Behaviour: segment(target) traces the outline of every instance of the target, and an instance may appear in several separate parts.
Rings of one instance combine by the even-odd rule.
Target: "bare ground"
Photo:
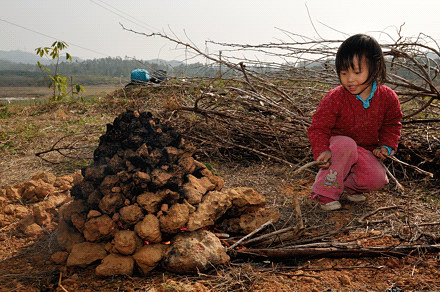
[[[230,266],[218,268],[209,273],[189,276],[181,276],[158,270],[148,276],[100,278],[94,277],[94,266],[85,269],[73,268],[52,264],[49,256],[59,249],[55,240],[56,226],[46,226],[44,236],[36,238],[27,237],[16,228],[17,221],[0,226],[0,291],[340,291],[440,291],[440,253],[427,253],[422,249],[399,256],[344,258],[333,258],[328,255],[296,257],[282,260],[269,258],[245,258],[231,253],[232,259]],[[265,231],[269,232],[296,224],[294,197],[298,197],[305,228],[304,233],[297,241],[346,243],[355,241],[358,247],[391,247],[409,243],[433,245],[438,244],[440,236],[439,225],[440,220],[438,182],[405,179],[400,182],[407,188],[404,193],[396,192],[393,181],[385,190],[368,194],[366,203],[354,204],[342,199],[343,210],[332,212],[323,212],[309,198],[309,191],[316,169],[293,176],[293,170],[288,167],[263,161],[248,163],[209,160],[204,162],[210,165],[215,173],[225,180],[225,188],[239,186],[250,186],[267,197],[268,207],[277,208],[281,214],[280,221]],[[59,176],[70,174],[88,164],[99,137],[105,131],[105,124],[110,122],[127,107],[140,104],[130,99],[120,99],[110,95],[88,101],[78,101],[40,105],[12,105],[0,107],[0,155],[0,187],[28,180],[37,172],[49,171]],[[72,155],[85,157],[75,160],[50,152],[42,157],[58,164],[49,163],[34,155],[55,145],[74,143],[75,147],[86,146]],[[358,220],[368,215],[368,224],[360,224]],[[144,101],[140,107],[149,110],[149,102]]]

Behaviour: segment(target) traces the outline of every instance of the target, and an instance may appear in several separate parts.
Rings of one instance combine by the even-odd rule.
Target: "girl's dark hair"
[[[386,76],[386,69],[385,62],[382,50],[378,42],[374,38],[364,34],[356,34],[345,40],[340,46],[336,54],[335,67],[339,77],[342,70],[346,70],[350,68],[354,68],[353,57],[357,56],[359,63],[363,56],[366,58],[366,62],[368,63],[369,71],[367,82],[374,80],[379,84],[384,83]]]

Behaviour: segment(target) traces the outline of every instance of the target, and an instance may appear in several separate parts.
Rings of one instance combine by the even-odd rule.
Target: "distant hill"
[[[46,59],[30,52],[16,51],[4,51],[0,50],[0,86],[41,86],[41,84],[48,75],[56,72],[65,76],[72,77],[79,83],[83,85],[94,84],[106,82],[113,82],[113,79],[125,82],[129,82],[132,70],[140,68],[147,69],[150,74],[158,70],[165,70],[168,77],[192,77],[199,76],[210,77],[217,76],[219,71],[218,67],[199,63],[188,64],[175,60],[171,61],[167,61],[160,59],[145,60],[125,59],[118,57],[113,58],[109,57],[90,60],[82,60],[78,58],[72,58],[74,62],[66,62],[64,58],[59,59],[61,62],[56,66],[54,62],[50,63],[42,62]],[[36,65],[39,60],[50,71],[42,70]]]
[[[39,61],[43,64],[50,64],[54,62],[50,60],[49,60],[39,57],[36,53],[26,52],[18,50],[6,51],[0,50],[0,60],[2,60],[20,64],[35,64]],[[81,62],[82,60],[80,58],[76,57],[72,57],[72,60],[75,61]]]
[[[119,57],[113,58],[110,57],[90,60],[92,59],[83,60],[77,57],[72,57],[72,62],[66,61],[63,55],[60,59],[59,69],[62,74],[83,74],[94,75],[117,76],[125,75],[129,74],[131,70],[138,68],[144,68],[144,64],[149,71],[153,71],[157,69],[164,69],[171,72],[174,67],[185,66],[184,63],[176,60],[171,61],[167,61],[160,59],[145,60],[123,59]],[[0,50],[0,70],[14,70],[31,71],[38,70],[36,65],[38,61],[52,69],[55,64],[55,61],[40,57],[35,53],[16,50],[8,51]]]
[[[168,61],[161,59],[152,59],[147,61],[148,63],[155,64],[162,66],[175,67],[184,65],[184,63],[180,61],[175,60],[169,61]]]
[[[36,55],[29,52],[25,52],[17,50],[11,51],[4,51],[0,50],[0,60],[3,60],[15,63],[30,64],[36,64],[37,61],[41,61],[41,58]]]
[[[53,60],[47,60],[38,56],[36,53],[28,52],[17,50],[8,51],[0,50],[0,60],[7,61],[12,63],[21,64],[30,64],[35,65],[39,60],[43,64],[54,64]],[[172,60],[174,61],[167,61],[160,59],[153,59],[146,61],[141,60],[141,61],[159,65],[162,66],[169,66],[173,67],[183,65],[181,61]],[[90,61],[92,60],[84,60],[80,58],[72,56],[72,61],[77,62]],[[59,60],[63,62],[65,61],[64,56]]]

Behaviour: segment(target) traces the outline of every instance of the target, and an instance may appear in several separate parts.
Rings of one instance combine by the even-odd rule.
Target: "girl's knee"
[[[334,136],[330,138],[330,149],[332,153],[337,152],[341,150],[346,153],[356,153],[358,147],[355,141],[351,138],[347,136]]]
[[[330,145],[337,145],[344,146],[352,148],[356,148],[357,146],[356,142],[351,138],[347,136],[334,136],[330,138]]]
[[[387,177],[386,174],[377,174],[375,175],[371,174],[367,176],[364,176],[358,180],[358,184],[360,188],[366,191],[374,191],[382,189],[389,182]]]
[[[386,185],[390,182],[389,181],[386,174],[385,174],[381,176],[376,178],[375,182],[376,182],[375,190],[377,190],[381,189]]]

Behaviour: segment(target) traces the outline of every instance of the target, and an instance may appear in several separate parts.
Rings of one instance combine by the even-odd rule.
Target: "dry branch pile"
[[[306,130],[311,121],[311,117],[319,101],[330,88],[339,85],[334,69],[334,60],[337,49],[342,40],[313,39],[284,31],[290,41],[275,43],[255,45],[206,42],[216,47],[222,54],[208,54],[201,50],[192,43],[160,33],[147,34],[128,30],[149,37],[162,37],[184,48],[192,58],[201,58],[211,63],[213,68],[219,70],[219,77],[206,80],[195,79],[175,80],[174,86],[179,87],[180,92],[175,92],[176,103],[168,108],[174,114],[171,120],[177,128],[185,129],[185,135],[195,142],[201,149],[205,149],[205,154],[229,156],[239,160],[262,158],[297,166],[311,159]],[[402,161],[414,164],[438,175],[438,161],[440,144],[436,125],[440,122],[438,108],[440,96],[439,88],[440,52],[437,42],[430,37],[422,34],[415,38],[405,38],[398,30],[396,40],[389,36],[390,42],[381,44],[386,58],[388,73],[387,84],[399,94],[404,114],[403,124],[402,151],[398,156]],[[247,58],[237,59],[236,54],[243,56],[253,56],[262,55],[274,61],[264,61]],[[407,177],[408,173],[398,170],[399,177]]]

